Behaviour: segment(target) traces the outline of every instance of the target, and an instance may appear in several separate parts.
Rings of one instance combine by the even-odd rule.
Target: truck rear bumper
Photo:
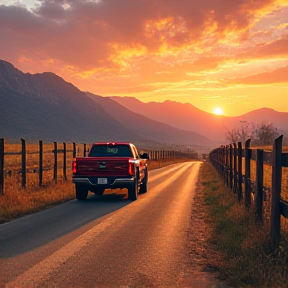
[[[133,184],[135,179],[134,177],[128,178],[107,178],[107,184],[98,184],[97,182],[97,178],[90,179],[90,178],[73,177],[72,180],[73,183],[77,184],[81,184],[89,186],[111,188],[117,188],[126,187]]]

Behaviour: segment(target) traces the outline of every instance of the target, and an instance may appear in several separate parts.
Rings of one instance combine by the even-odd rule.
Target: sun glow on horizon
[[[220,107],[216,107],[215,109],[214,107],[213,113],[217,115],[223,115],[223,109]]]

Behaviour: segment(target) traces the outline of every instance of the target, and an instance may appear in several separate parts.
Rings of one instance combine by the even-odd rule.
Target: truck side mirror
[[[149,159],[149,154],[148,153],[144,153],[140,155],[140,158],[145,159],[149,160],[147,159]]]

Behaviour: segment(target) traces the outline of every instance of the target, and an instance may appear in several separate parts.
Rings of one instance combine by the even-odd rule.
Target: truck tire
[[[139,194],[140,193],[146,193],[148,190],[148,170],[146,167],[145,172],[145,176],[140,186]]]
[[[82,185],[77,185],[75,186],[76,194],[76,198],[79,200],[85,200],[87,197],[88,193],[88,189],[84,187],[80,186]]]
[[[128,187],[128,199],[133,201],[137,200],[138,194],[138,179],[136,178],[135,177],[134,184]]]

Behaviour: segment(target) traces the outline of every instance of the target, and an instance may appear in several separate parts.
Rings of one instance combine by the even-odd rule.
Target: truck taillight
[[[139,160],[130,159],[128,162],[129,166],[129,174],[131,175],[135,175],[135,164],[138,165],[139,165]]]
[[[75,160],[72,162],[72,170],[73,174],[76,174],[77,172],[77,164]]]
[[[134,170],[135,172],[134,161],[129,160],[128,164],[129,162],[129,173],[130,175],[134,175],[135,174]]]

